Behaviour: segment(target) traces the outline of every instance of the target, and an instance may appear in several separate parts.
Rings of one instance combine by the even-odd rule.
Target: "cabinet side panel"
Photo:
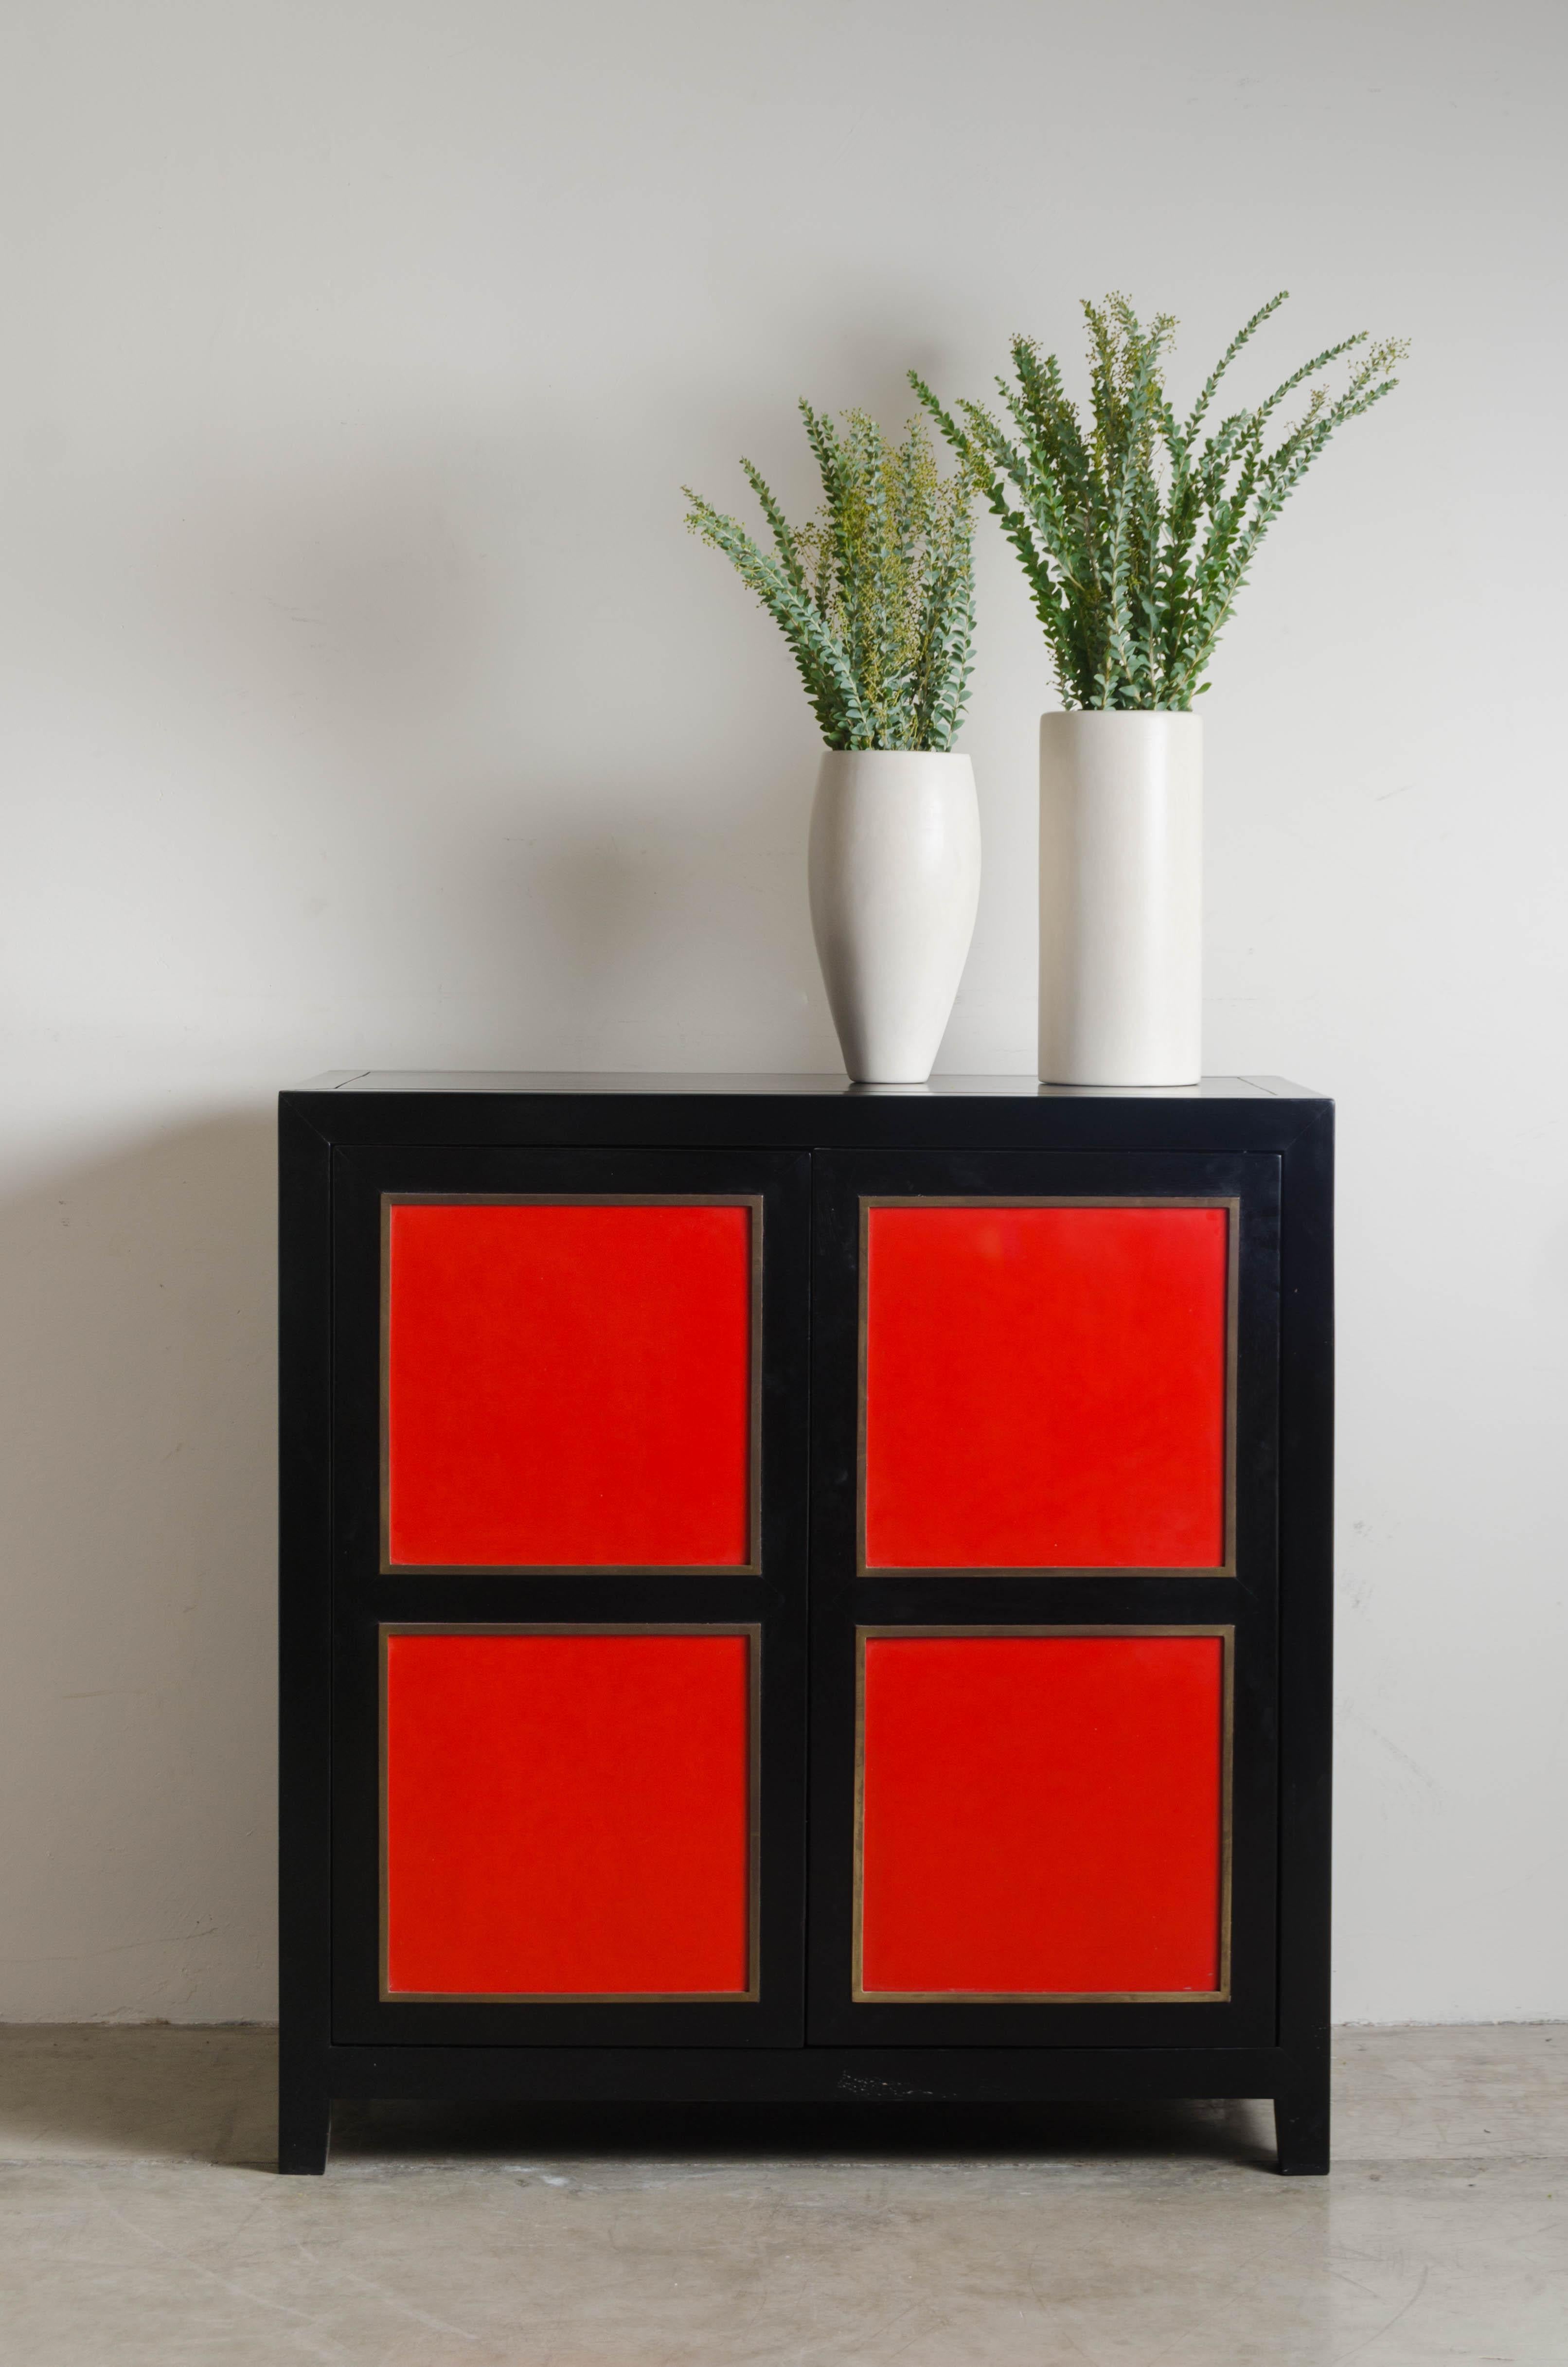
[[[1279,2039],[1296,2066],[1287,2118],[1316,2132],[1308,2149],[1312,2168],[1326,2168],[1330,2023],[1333,1681],[1334,1357],[1334,1110],[1323,1104],[1287,1150],[1283,1162],[1282,1237],[1280,1563],[1281,1567]]]
[[[279,1107],[279,1993],[281,2113],[283,2166],[320,2167],[324,2155],[326,2053],[330,2034],[331,1318],[330,1149],[287,1094]]]

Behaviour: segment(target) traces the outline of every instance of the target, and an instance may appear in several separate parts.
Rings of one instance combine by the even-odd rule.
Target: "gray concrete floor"
[[[234,2367],[312,2361],[357,2367],[1318,2367],[1354,2360],[1373,2367],[1568,2367],[1568,2025],[1344,2032],[1336,2044],[1336,2166],[1328,2180],[1282,2180],[1272,2173],[1271,2119],[1265,2106],[973,2113],[918,2121],[868,2108],[852,2115],[341,2110],[325,2180],[273,2175],[272,2036],[254,2030],[18,2028],[0,2033],[0,2359],[6,2367]]]

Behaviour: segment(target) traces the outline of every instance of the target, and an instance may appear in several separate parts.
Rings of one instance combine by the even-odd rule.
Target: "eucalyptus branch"
[[[1288,300],[1288,291],[1280,291],[1261,307],[1234,336],[1206,381],[1183,432],[1184,442],[1190,445],[1223,375],[1256,333]]]
[[[777,557],[766,555],[744,527],[687,489],[687,527],[723,553],[783,631],[827,745],[838,749],[950,750],[967,701],[973,635],[972,505],[983,478],[977,459],[965,459],[954,477],[941,478],[923,425],[912,424],[901,444],[893,444],[864,413],[850,412],[840,425],[802,401],[800,408],[823,484],[823,504],[815,518],[795,528],[753,464],[741,463],[772,533]]]
[[[778,504],[758,470],[748,459],[742,458],[740,465],[759,502],[773,534],[780,565],[796,589],[807,594],[808,586],[792,533]]]
[[[1022,564],[1066,707],[1185,710],[1208,685],[1203,674],[1264,537],[1289,496],[1339,428],[1391,391],[1406,345],[1393,338],[1371,345],[1366,331],[1334,344],[1291,373],[1254,409],[1233,412],[1199,444],[1199,436],[1224,374],[1287,297],[1278,294],[1256,312],[1226,347],[1185,420],[1179,420],[1164,389],[1163,363],[1176,324],[1169,314],[1142,323],[1122,295],[1083,306],[1089,334],[1090,400],[1085,415],[1066,394],[1058,361],[1023,335],[1011,340],[1014,379],[996,381],[1008,427],[983,404],[964,401],[949,411],[913,371],[910,382],[944,436],[977,481]],[[1305,412],[1270,445],[1271,423],[1290,394],[1307,386]],[[1355,354],[1346,379],[1333,398],[1322,375]]]

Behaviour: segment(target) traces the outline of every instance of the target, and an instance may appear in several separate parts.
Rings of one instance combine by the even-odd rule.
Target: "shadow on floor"
[[[0,2026],[0,2164],[199,2161],[219,2166],[271,2169],[276,2161],[276,2033],[253,2027],[33,2025]]]
[[[331,2158],[343,2166],[516,2163],[520,2157],[610,2161],[1056,2159],[1109,2164],[1156,2159],[1273,2168],[1273,2123],[1267,2104],[1217,2101],[1145,2105],[980,2106],[859,2104],[815,2106],[340,2103],[335,2112]],[[276,2033],[251,2028],[28,2026],[0,2029],[0,2162],[202,2161],[221,2167],[271,2169],[275,2161]]]
[[[1272,2117],[1265,2103],[1218,2101],[1149,2105],[967,2106],[922,2104],[616,2106],[607,2104],[456,2107],[411,2103],[342,2103],[335,2110],[332,2154],[335,2160],[475,2161],[551,2155],[574,2160],[910,2159],[945,2160],[1051,2157],[1120,2162],[1154,2157],[1274,2168]]]

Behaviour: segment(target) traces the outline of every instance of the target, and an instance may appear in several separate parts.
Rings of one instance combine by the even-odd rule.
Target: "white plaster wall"
[[[810,490],[794,397],[905,416],[904,367],[979,392],[1019,325],[1077,354],[1076,298],[1115,287],[1181,316],[1183,383],[1276,287],[1297,292],[1267,350],[1279,369],[1360,324],[1415,338],[1404,386],[1330,455],[1278,527],[1218,662],[1209,711],[1208,1066],[1292,1073],[1342,1098],[1344,1311],[1337,2010],[1366,2020],[1568,2014],[1563,1471],[1568,1272],[1562,408],[1567,17],[1549,0],[9,0],[0,54],[0,1005],[6,1036],[0,1156],[0,2017],[231,2019],[273,2008],[272,1093],[324,1066],[834,1067],[801,886],[813,734],[781,647],[717,559],[682,534],[679,482],[737,500],[744,450],[800,504]],[[981,663],[967,736],[983,797],[987,881],[945,1068],[1032,1068],[1034,735],[1048,681],[1020,582],[986,528]]]

